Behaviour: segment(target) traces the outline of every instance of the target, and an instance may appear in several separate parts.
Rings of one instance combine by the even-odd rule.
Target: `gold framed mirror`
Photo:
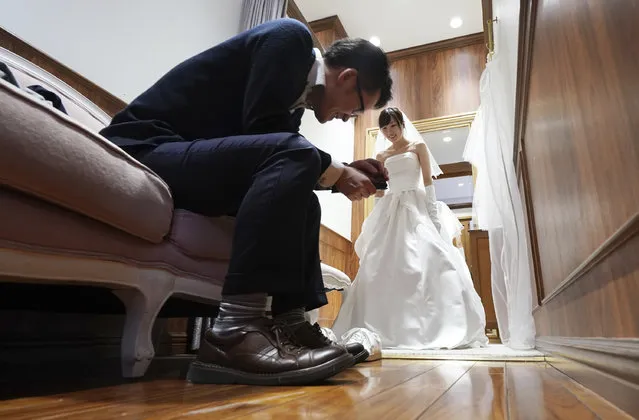
[[[470,207],[472,202],[472,194],[475,182],[475,171],[471,164],[464,161],[462,155],[471,125],[477,112],[470,112],[441,117],[419,120],[411,122],[423,137],[435,159],[444,173],[435,180],[435,185],[439,201],[441,193],[442,200],[451,208]],[[379,127],[373,127],[366,130],[366,148],[365,152],[367,157],[376,157],[376,139],[379,132]],[[375,204],[375,197],[370,197],[364,201],[364,218],[368,217]],[[453,188],[456,184],[457,188]]]

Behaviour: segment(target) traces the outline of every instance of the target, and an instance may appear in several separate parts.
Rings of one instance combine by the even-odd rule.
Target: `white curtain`
[[[250,29],[258,25],[268,21],[283,18],[286,14],[287,0],[243,0],[243,4],[240,25],[240,32]]]
[[[495,53],[482,75],[480,83],[481,104],[471,128],[465,152],[465,159],[473,163],[477,169],[473,216],[476,225],[489,232],[490,252],[492,267],[492,290],[497,319],[502,340],[509,348],[528,349],[535,347],[535,328],[532,313],[532,285],[528,246],[523,208],[513,161],[515,106],[515,91],[518,27],[511,22],[518,22],[519,0],[493,0],[494,13],[500,20],[494,24]],[[503,20],[506,24],[500,25]]]

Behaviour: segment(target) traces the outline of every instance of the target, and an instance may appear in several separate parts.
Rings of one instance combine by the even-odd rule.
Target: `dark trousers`
[[[256,293],[263,292],[273,296],[272,311],[275,315],[294,308],[315,309],[327,303],[322,280],[319,256],[319,236],[321,209],[313,189],[320,175],[321,167],[320,157],[316,148],[300,135],[289,133],[274,133],[259,135],[242,136],[187,142],[171,142],[162,144],[150,152],[135,156],[143,163],[164,179],[172,191],[175,207],[184,209],[207,216],[229,215],[237,217],[229,267],[223,290],[223,295]]]

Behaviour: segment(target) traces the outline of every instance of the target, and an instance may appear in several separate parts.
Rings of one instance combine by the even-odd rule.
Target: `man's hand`
[[[346,196],[352,201],[360,200],[368,197],[376,192],[376,189],[371,180],[367,175],[352,167],[346,166],[342,175],[335,184],[336,189],[338,190]]]
[[[359,160],[355,161],[348,165],[349,166],[357,169],[364,174],[374,181],[388,181],[389,178],[387,169],[384,167],[383,163],[375,159],[369,158],[370,159]]]

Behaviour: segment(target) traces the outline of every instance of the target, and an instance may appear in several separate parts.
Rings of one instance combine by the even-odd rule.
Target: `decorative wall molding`
[[[536,289],[536,294],[535,309],[539,308],[545,293],[540,259],[536,223],[535,225],[534,207],[532,201],[531,188],[530,184],[524,144],[522,144],[518,154],[519,164],[516,169],[517,169],[518,186],[520,187],[520,193],[523,201],[524,209],[526,216],[528,234],[529,246],[531,254],[533,267],[533,283]]]
[[[639,233],[639,212],[637,212],[600,246],[584,261],[563,280],[555,289],[542,299],[542,305],[546,304],[559,295],[563,291],[578,280],[603,261],[607,257],[633,237]]]
[[[314,33],[323,31],[330,30],[334,32],[334,39],[339,39],[349,37],[339,18],[336,14],[325,18],[309,22],[309,26]]]
[[[287,0],[287,6],[286,13],[287,17],[300,21],[308,27],[311,33],[313,39],[314,47],[319,49],[324,54],[324,49],[315,34],[313,30],[297,5],[294,0]]]
[[[548,355],[547,360],[554,367],[603,397],[632,416],[639,416],[639,359],[639,339],[632,338],[626,339],[601,338],[563,337],[537,337],[537,348]]]
[[[4,48],[18,55],[52,74],[75,89],[100,108],[112,117],[126,106],[126,103],[76,72],[29,44],[13,34],[0,27],[0,47]]]
[[[517,159],[521,146],[524,141],[525,127],[527,115],[528,99],[528,93],[533,50],[533,43],[538,0],[522,0],[521,3],[519,27],[519,35],[518,56],[515,107],[515,127],[514,150],[514,163],[516,170],[518,165]]]
[[[457,163],[443,164],[439,165],[443,173],[439,175],[437,179],[441,179],[458,177],[463,176],[469,176],[473,175],[473,170],[472,165],[468,162],[455,162]]]
[[[483,31],[479,33],[471,34],[467,35],[431,43],[408,48],[389,52],[387,52],[388,59],[392,62],[413,56],[435,51],[448,49],[465,47],[471,45],[484,43],[484,36]]]
[[[475,111],[471,112],[463,113],[439,117],[417,120],[412,122],[418,132],[423,133],[447,129],[466,127],[470,127],[475,117],[476,113]],[[379,131],[379,127],[374,127],[366,129],[367,137],[367,141],[371,141],[374,142]]]

